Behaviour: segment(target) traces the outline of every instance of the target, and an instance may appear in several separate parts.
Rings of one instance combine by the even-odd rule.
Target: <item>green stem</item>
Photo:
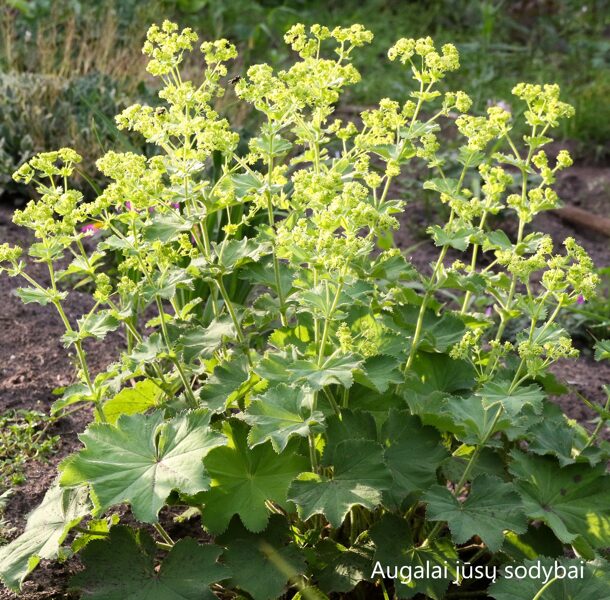
[[[560,299],[557,306],[540,331],[537,339],[541,337],[545,333],[548,328],[554,321],[560,312],[562,306],[562,302]],[[519,384],[524,379],[519,377],[526,362],[524,358],[522,358],[516,371],[508,392],[512,392]],[[534,333],[537,320],[532,318],[528,340],[532,343]]]
[[[493,434],[496,426],[503,411],[503,406],[500,405],[499,409],[484,437],[478,445],[470,458],[458,483],[455,485],[454,496],[457,496],[460,492],[466,481],[480,454]],[[420,547],[427,547],[436,537],[444,525],[444,521],[438,521],[427,537],[422,543]]]
[[[477,255],[478,257],[479,244],[474,244],[473,246],[471,262],[470,267],[470,273],[473,273],[476,267]],[[472,292],[467,291],[464,298],[461,310],[461,314],[465,314],[469,303],[472,296]],[[479,229],[482,230],[484,229],[487,214],[486,210],[481,217],[479,225]]]
[[[310,433],[308,437],[310,461],[311,465],[312,472],[317,473],[318,471],[318,465],[315,444],[315,437],[313,433]]]
[[[199,227],[201,235],[203,242],[203,248],[206,258],[209,262],[211,259],[211,246],[207,229],[205,220],[203,223],[199,223]],[[217,291],[215,286],[210,285],[210,295],[212,303],[212,307],[214,316],[217,317],[219,313],[218,305],[217,300]],[[197,236],[194,237],[197,239]]]
[[[280,310],[281,326],[287,326],[286,310],[285,303],[281,286],[280,267],[276,249],[274,243],[272,252],[273,258],[274,275]],[[273,134],[270,138],[270,147],[267,177],[267,189],[266,193],[267,201],[267,211],[269,226],[273,231],[275,222],[271,190],[273,170]]]
[[[335,413],[338,417],[341,417],[341,411],[336,401],[333,396],[326,388],[321,388],[324,393]],[[347,391],[347,387],[343,389]]]
[[[383,597],[384,600],[390,600],[390,598],[383,579],[382,577],[379,581],[381,586]]]
[[[237,337],[241,344],[245,344],[245,336],[235,310],[232,303],[221,276],[214,280],[216,281],[217,285],[225,304],[236,330]]]
[[[600,414],[600,419],[595,428],[589,437],[581,452],[593,444],[606,422],[606,419]],[[608,411],[610,407],[610,393],[604,407],[604,411]]]
[[[318,366],[321,366],[325,355],[325,349],[330,329],[330,324],[337,307],[343,287],[342,277],[339,282],[328,314],[324,324],[322,335],[318,351],[318,356],[317,360]],[[328,282],[326,288],[328,292]]]
[[[542,594],[559,578],[555,577],[554,577],[545,584],[537,593],[532,599],[533,600],[542,600]]]
[[[440,254],[433,271],[428,287],[422,300],[422,303],[419,312],[408,358],[404,368],[405,373],[410,370],[421,338],[423,327],[423,323],[428,303],[432,296],[433,292],[432,287],[434,281],[448,251],[448,246],[443,246]]]
[[[162,336],[172,363],[178,372],[181,381],[183,385],[188,403],[191,408],[196,408],[198,404],[189,380],[185,373],[181,363],[174,355],[165,320],[163,305],[158,295],[156,295],[155,300],[159,315],[161,326],[161,330]]]
[[[109,532],[99,531],[97,531],[77,526],[76,526],[71,529],[75,532],[87,535],[103,537],[107,537],[110,535]]]
[[[160,523],[154,523],[153,526],[157,532],[169,546],[174,546],[175,542],[174,542],[169,534],[163,527]]]
[[[513,273],[508,297],[504,307],[503,313],[506,312],[510,311],[516,290],[517,280],[517,276]],[[496,341],[500,341],[506,327],[508,320],[504,314],[503,314],[495,338]],[[517,240],[517,245],[522,241],[524,230],[524,222],[520,217],[519,222],[519,226]]]

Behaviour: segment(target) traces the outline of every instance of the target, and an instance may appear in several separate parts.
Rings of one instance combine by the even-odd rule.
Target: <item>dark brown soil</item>
[[[49,308],[33,304],[23,305],[13,292],[17,282],[2,275],[0,279],[0,297],[3,303],[0,318],[0,412],[14,408],[36,409],[47,413],[53,400],[52,389],[73,383],[73,368],[71,360],[59,339],[64,330],[60,320]],[[61,436],[56,454],[47,462],[31,462],[26,471],[27,482],[16,489],[4,516],[17,532],[22,529],[28,512],[39,503],[55,475],[57,463],[80,446],[76,435],[84,429],[91,418],[90,410],[85,408],[57,421],[49,433]],[[588,168],[572,168],[559,182],[559,190],[572,204],[599,214],[608,215],[610,203],[610,175],[607,170]],[[395,240],[401,248],[409,250],[413,263],[424,270],[436,259],[438,250],[429,242],[425,230],[437,216],[420,197],[410,201],[401,220],[403,225]],[[600,403],[605,398],[601,386],[610,382],[610,365],[593,362],[590,350],[586,349],[578,362],[564,361],[553,369],[557,377],[592,401]],[[76,598],[66,591],[68,578],[79,566],[76,560],[64,564],[52,563],[42,565],[25,585],[21,598],[25,600],[44,600]],[[586,231],[576,231],[551,213],[538,218],[531,226],[551,234],[558,242],[569,236],[575,237],[589,252],[599,267],[610,264],[609,240]],[[0,205],[0,242],[27,244],[29,237],[11,223],[11,208]],[[114,359],[121,340],[115,337],[98,344],[91,356],[93,370],[97,371]],[[568,415],[586,425],[593,415],[573,392],[556,400]],[[74,320],[88,307],[87,295],[73,291],[67,303],[67,315]],[[45,280],[44,265],[35,265],[33,274],[41,281]],[[15,599],[15,595],[0,589],[0,600]],[[512,226],[507,220],[506,227],[509,231]]]
[[[2,275],[0,279],[0,297],[2,301],[2,312],[0,316],[0,411],[11,409],[34,409],[48,414],[54,398],[52,389],[72,383],[74,375],[71,360],[59,339],[64,332],[64,328],[58,316],[48,308],[35,304],[23,305],[12,292],[19,282]],[[39,504],[55,476],[57,464],[79,446],[77,434],[83,431],[91,418],[90,410],[85,408],[55,422],[48,434],[61,436],[56,453],[46,462],[32,461],[27,467],[25,484],[16,488],[5,513],[6,520],[19,531],[23,528],[28,513]],[[22,597],[31,600],[70,598],[65,592],[67,580],[71,569],[71,563],[62,564],[51,562],[42,566],[33,578],[25,584]],[[0,242],[26,244],[30,239],[23,230],[11,223],[11,209],[0,205]],[[86,295],[74,292],[65,307],[69,318],[74,319],[81,315],[88,304]],[[102,345],[95,354],[92,367],[98,371],[111,359],[113,349]],[[33,265],[30,273],[41,282],[49,281],[43,265]],[[1,588],[0,600],[18,597]]]

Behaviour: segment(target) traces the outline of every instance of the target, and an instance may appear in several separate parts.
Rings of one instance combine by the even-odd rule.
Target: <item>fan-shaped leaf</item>
[[[270,515],[265,502],[271,501],[286,507],[286,494],[291,481],[308,466],[307,460],[289,447],[278,456],[270,444],[263,444],[250,449],[247,443],[248,428],[244,422],[232,421],[226,432],[230,439],[230,446],[214,449],[204,460],[207,471],[213,479],[213,487],[201,497],[204,504],[203,515],[203,522],[212,532],[221,532],[225,530],[234,514],[238,514],[246,527],[252,531],[262,531],[266,526]]]
[[[85,483],[90,483],[97,512],[101,512],[114,505],[129,501],[136,519],[150,523],[156,522],[158,513],[172,489],[191,495],[209,488],[209,480],[203,468],[202,460],[211,449],[224,443],[224,437],[209,428],[210,414],[201,409],[165,421],[161,411],[146,415],[121,416],[116,425],[104,424],[93,424],[80,437],[86,448],[64,463],[60,484],[70,486]]]
[[[270,440],[276,452],[280,453],[285,449],[290,438],[294,436],[307,437],[312,430],[321,430],[324,416],[320,411],[310,412],[310,392],[280,384],[272,388],[261,396],[253,400],[244,416],[245,421],[252,426],[248,436],[248,442],[252,447]]]
[[[211,584],[227,578],[231,571],[217,561],[222,549],[212,544],[200,545],[191,538],[184,538],[175,544],[157,570],[155,563],[156,548],[153,539],[144,531],[135,531],[123,526],[112,527],[108,539],[91,541],[80,555],[87,569],[72,578],[71,585],[83,591],[83,600],[213,600],[217,597],[208,589]]]
[[[41,504],[29,515],[25,530],[21,535],[10,543],[0,547],[0,577],[8,588],[17,591],[23,581],[42,559],[55,558],[60,546],[71,528],[78,524],[89,511],[90,506],[87,500],[87,490],[83,487],[72,489],[61,489],[56,482],[47,492]]]
[[[592,468],[583,462],[561,468],[555,459],[548,457],[533,456],[518,452],[513,452],[510,470],[518,480],[515,487],[522,498],[526,515],[533,519],[539,519],[547,523],[562,542],[571,544],[580,535],[594,548],[610,547],[610,480],[604,463]]]
[[[423,499],[428,505],[427,514],[429,519],[435,521],[447,521],[455,543],[460,544],[466,543],[473,535],[479,535],[491,552],[496,552],[502,547],[504,529],[524,534],[527,524],[520,498],[511,483],[504,483],[498,478],[487,475],[482,475],[473,480],[468,497],[464,502],[460,502],[446,487],[435,485],[426,493]]]
[[[311,473],[304,473],[290,486],[289,497],[297,505],[300,517],[305,520],[316,514],[323,514],[334,527],[340,526],[351,507],[359,505],[372,509],[380,504],[382,491],[389,489],[392,484],[392,477],[383,459],[383,449],[379,444],[366,440],[347,440],[337,445],[333,457],[334,475],[328,478]]]

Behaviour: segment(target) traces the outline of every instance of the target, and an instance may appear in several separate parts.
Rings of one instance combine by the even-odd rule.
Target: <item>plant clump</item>
[[[556,173],[572,163],[564,150],[554,160],[545,152],[551,129],[574,111],[559,99],[559,87],[519,84],[513,90],[530,132],[521,140],[513,139],[513,114],[495,105],[483,115],[470,115],[471,102],[464,90],[442,92],[438,84],[459,67],[458,51],[449,43],[438,50],[431,38],[399,40],[387,54],[410,72],[416,85],[406,100],[383,99],[354,123],[333,116],[344,89],[361,79],[350,57],[373,38],[364,27],[293,26],[284,39],[299,56],[293,66],[277,72],[265,64],[252,66],[233,84],[226,80],[237,51],[226,39],[200,45],[205,68],[200,82],[183,80],[179,67],[198,39],[194,32],[167,22],[151,28],[144,48],[150,73],[162,81],[159,107],[135,104],[116,117],[119,127],[139,133],[154,150],[149,156],[109,151],[97,164],[110,183],[91,201],[69,186],[79,155],[68,149],[39,155],[19,168],[14,178],[35,187],[39,197],[15,214],[15,222],[31,230],[36,240],[28,249],[0,246],[2,269],[26,282],[16,291],[23,301],[51,305],[65,323],[64,344],[75,351],[78,379],[52,407],[57,415],[75,403],[92,403],[96,417],[81,437],[83,448],[60,464],[58,478],[20,537],[0,550],[0,575],[15,591],[40,560],[79,552],[87,568],[71,581],[88,598],[246,597],[261,600],[283,597],[325,598],[357,589],[368,598],[444,598],[447,591],[480,592],[484,587],[495,599],[541,597],[544,585],[573,597],[605,597],[610,593],[604,550],[610,546],[610,480],[606,472],[609,448],[597,438],[609,413],[600,407],[599,425],[591,435],[547,400],[551,364],[579,354],[557,320],[562,310],[594,295],[598,281],[590,257],[573,239],[557,242],[530,227],[535,216],[560,204],[552,187]],[[425,166],[429,175],[423,185],[448,207],[448,220],[427,230],[440,253],[430,272],[419,272],[391,241],[405,202],[393,197],[393,184],[411,161]],[[259,134],[244,141],[212,106],[228,87],[261,114]],[[100,340],[121,328],[127,342],[114,363],[97,375],[89,369],[84,340]],[[577,555],[580,579],[509,579],[509,569],[547,556],[566,569],[572,566]],[[160,521],[163,507],[197,520],[214,541],[204,545],[190,536],[176,541]],[[87,284],[93,307],[74,322],[62,308],[72,286]],[[443,152],[442,121],[464,140],[456,155]],[[45,286],[28,275],[28,260],[47,265],[51,284]],[[500,212],[517,220],[516,235],[489,226]],[[140,526],[117,525],[116,507],[127,503]],[[495,575],[482,580],[459,574],[466,561]]]

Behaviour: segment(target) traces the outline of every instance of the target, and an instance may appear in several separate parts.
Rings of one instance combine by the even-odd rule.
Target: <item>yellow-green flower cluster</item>
[[[501,200],[503,194],[509,186],[513,184],[514,180],[512,175],[499,166],[491,166],[486,163],[479,165],[479,172],[484,183],[481,188],[485,199],[484,203],[486,211],[492,214],[496,214],[503,208],[503,204]]]
[[[532,274],[543,269],[547,266],[548,257],[552,255],[553,249],[553,242],[551,236],[545,235],[535,241],[535,245],[536,251],[532,254],[523,254],[519,250],[500,250],[496,251],[496,257],[499,264],[505,266],[506,270],[523,282],[528,282]]]
[[[293,177],[294,191],[291,201],[292,206],[304,215],[296,220],[285,220],[278,225],[276,243],[279,254],[297,264],[305,263],[323,268],[328,271],[346,270],[355,258],[368,254],[373,249],[371,235],[360,235],[364,229],[370,233],[379,231],[397,228],[397,219],[371,204],[368,187],[354,181],[343,183],[340,175],[336,173],[320,174],[306,170],[296,172]]]
[[[361,24],[355,24],[348,28],[336,27],[332,30],[327,27],[316,24],[312,25],[309,29],[309,35],[304,24],[296,24],[288,30],[284,37],[285,42],[304,59],[311,58],[319,54],[321,43],[325,40],[332,38],[336,40],[340,45],[335,49],[341,58],[345,57],[355,47],[360,47],[371,42],[373,38],[373,33],[367,30]]]
[[[71,176],[74,170],[74,166],[82,161],[82,157],[72,149],[68,148],[63,148],[55,151],[39,153],[21,166],[13,175],[13,179],[18,182],[29,183],[33,180],[38,182],[36,178],[46,179],[51,179],[58,178],[63,179]]]
[[[528,109],[524,115],[527,123],[534,127],[556,127],[560,119],[573,117],[574,113],[574,108],[570,105],[559,100],[560,90],[558,84],[546,84],[542,86],[537,84],[518,83],[511,92],[517,97],[526,102]]]
[[[146,70],[154,76],[162,76],[167,75],[176,69],[182,62],[184,52],[192,50],[192,45],[199,37],[189,27],[179,32],[178,25],[167,20],[160,27],[152,24],[147,33],[147,39],[143,47],[143,53],[150,57]]]
[[[450,110],[454,108],[461,113],[467,113],[470,109],[472,105],[472,100],[464,91],[458,91],[456,92],[446,92],[443,101],[443,114],[448,114]]]
[[[473,349],[478,347],[483,333],[482,328],[477,330],[467,330],[458,343],[453,346],[450,351],[450,357],[456,360],[464,360],[469,358],[473,353]]]
[[[500,138],[510,130],[510,123],[511,113],[498,106],[492,106],[487,109],[487,117],[467,115],[461,115],[455,120],[459,131],[468,139],[467,145],[468,149],[481,151],[485,149],[492,140]]]
[[[127,208],[135,210],[147,210],[158,206],[165,190],[165,170],[162,157],[154,157],[150,159],[133,153],[118,153],[111,151],[97,161],[97,166],[104,175],[113,180],[102,193],[100,198],[104,206],[109,207],[113,206],[123,210]]]
[[[551,187],[537,187],[527,191],[526,197],[522,194],[512,194],[507,197],[507,205],[517,212],[519,219],[526,223],[531,222],[535,215],[546,210],[551,210],[558,207],[560,202],[557,194]]]
[[[558,339],[542,343],[530,340],[525,340],[518,344],[517,350],[520,358],[524,361],[528,375],[534,377],[542,373],[545,368],[552,363],[564,358],[577,358],[580,352],[572,346],[572,340],[566,336],[560,336]]]
[[[579,296],[585,299],[589,299],[594,295],[600,280],[598,275],[594,271],[594,265],[592,260],[584,249],[572,238],[568,238],[563,242],[566,250],[565,255],[558,255],[553,257],[547,262],[548,268],[543,274],[541,282],[546,289],[565,304],[576,302]]]
[[[544,150],[539,150],[532,158],[532,163],[538,168],[540,176],[544,185],[552,185],[555,181],[555,173],[572,165],[573,161],[568,151],[566,150],[561,150],[557,155],[555,167],[551,168],[549,164],[548,156]]]
[[[248,69],[246,78],[241,79],[236,86],[236,94],[273,119],[281,122],[286,119],[285,125],[297,121],[300,126],[311,118],[298,114],[307,108],[312,111],[313,121],[320,125],[332,111],[332,105],[336,103],[343,87],[360,81],[360,74],[349,61],[349,56],[352,49],[370,42],[374,35],[358,24],[348,28],[336,28],[332,30],[318,25],[311,26],[308,33],[303,24],[297,24],[290,29],[285,36],[285,41],[298,53],[302,60],[297,62],[287,70],[274,74],[273,69],[267,65],[256,65]],[[335,61],[321,57],[322,42],[329,39],[334,39],[336,43],[335,52],[338,57]]]
[[[385,98],[379,101],[379,108],[364,111],[360,114],[365,128],[356,136],[355,141],[356,146],[365,149],[373,148],[374,146],[395,143],[399,129],[406,125],[415,107],[413,102],[409,101],[402,106],[396,101]]]
[[[95,290],[93,294],[93,298],[98,302],[103,303],[107,302],[109,298],[112,294],[113,290],[112,284],[109,276],[105,273],[100,273],[95,275]]]
[[[12,246],[7,243],[2,243],[0,246],[0,274],[4,269],[1,263],[7,262],[14,266],[24,251],[18,246]]]
[[[237,58],[238,54],[235,46],[225,39],[221,39],[211,42],[205,42],[201,44],[200,49],[204,56],[204,59],[207,65],[210,66],[221,64]],[[225,71],[222,75],[226,75]]]
[[[438,52],[431,37],[416,39],[401,38],[388,52],[388,56],[391,61],[399,60],[402,64],[410,63],[415,79],[426,85],[440,80],[449,72],[459,69],[459,54],[456,47],[451,44],[443,45],[440,52]],[[420,60],[412,60],[416,56],[420,57]]]
[[[36,155],[16,171],[13,176],[16,181],[36,184],[36,190],[40,195],[39,199],[29,201],[23,209],[14,211],[13,223],[32,229],[38,239],[56,238],[64,247],[68,247],[80,234],[77,230],[80,224],[86,221],[93,212],[96,203],[84,204],[82,193],[67,188],[68,179],[73,173],[76,165],[81,161],[81,157],[73,149],[63,148],[57,151],[41,153]]]

